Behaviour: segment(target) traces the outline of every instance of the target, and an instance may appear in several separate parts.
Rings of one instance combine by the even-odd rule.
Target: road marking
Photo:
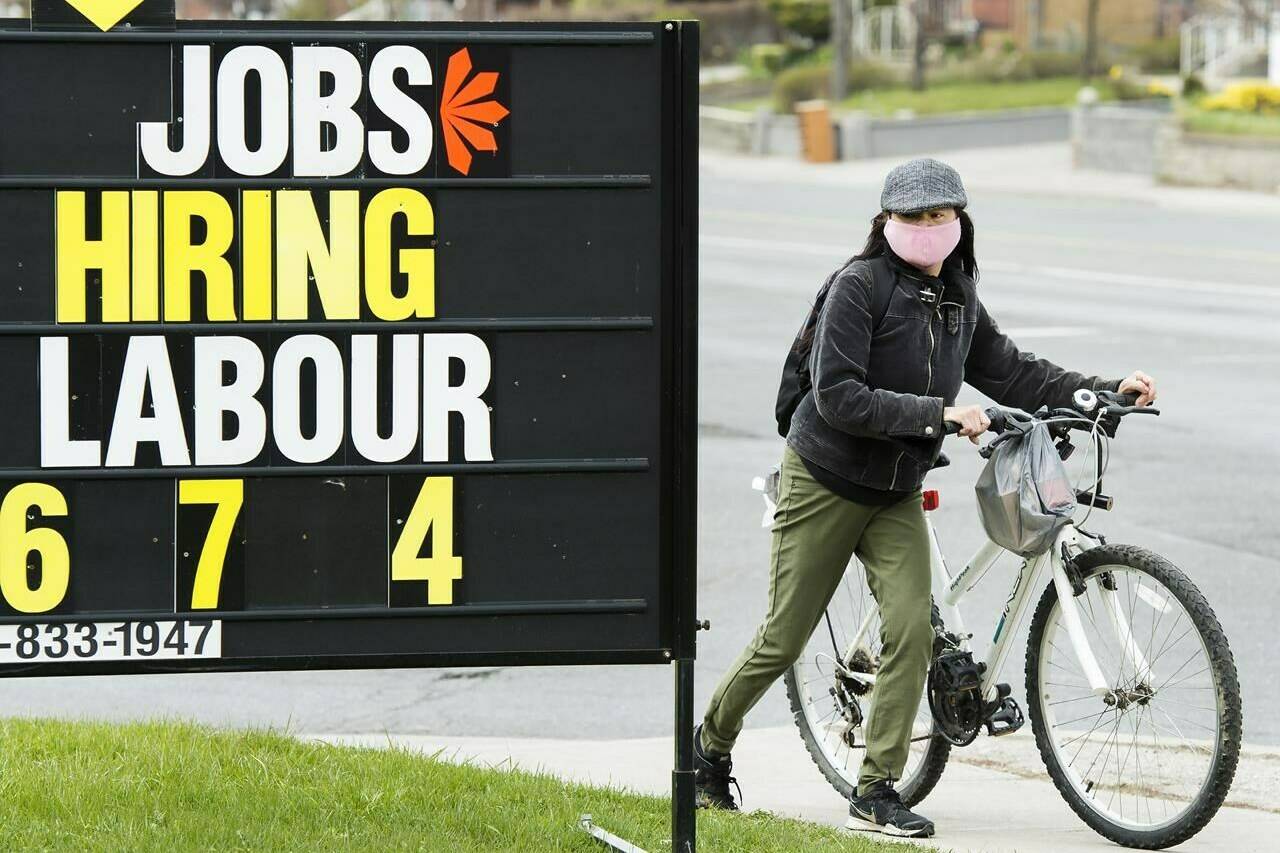
[[[1280,353],[1225,353],[1198,356],[1187,359],[1189,364],[1255,364],[1280,362]]]
[[[1224,283],[1207,283],[1197,280],[1162,277],[1053,266],[1041,266],[999,261],[984,261],[979,268],[996,272],[1143,288],[1201,293],[1215,296],[1236,295],[1280,301],[1280,287]],[[845,259],[841,250],[827,244],[770,240],[766,238],[755,239],[703,234],[699,239],[702,246],[768,254],[787,253],[822,257],[839,263]]]
[[[1205,247],[1195,244],[1109,239],[1095,236],[1077,237],[1049,232],[1013,231],[985,226],[981,229],[982,239],[1024,245],[1028,243],[1083,249],[1091,251],[1108,248],[1129,253],[1159,253],[1201,258],[1205,257]],[[703,209],[700,214],[709,218],[733,221],[762,222],[784,225],[805,225],[821,227],[847,234],[855,223],[853,219],[837,218],[800,214],[779,215],[758,211],[719,209]],[[1213,258],[1269,263],[1280,263],[1280,252],[1219,245],[1213,245],[1212,252]],[[861,218],[855,221],[861,227]]]
[[[1007,336],[1020,338],[1037,337],[1047,338],[1052,337],[1075,337],[1096,334],[1098,330],[1089,327],[1067,326],[1043,326],[1041,327],[1015,327],[1002,330]]]

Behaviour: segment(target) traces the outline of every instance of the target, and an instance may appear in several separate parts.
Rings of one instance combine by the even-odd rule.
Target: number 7
[[[221,578],[231,534],[243,503],[243,479],[229,480],[179,480],[179,503],[183,505],[213,504],[216,509],[199,556],[192,592],[191,610],[217,609]]]

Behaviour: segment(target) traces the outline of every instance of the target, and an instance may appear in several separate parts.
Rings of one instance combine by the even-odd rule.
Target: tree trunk
[[[911,88],[916,91],[922,91],[925,87],[925,50],[927,43],[925,4],[925,0],[913,0],[911,6],[915,27],[911,84]]]
[[[1097,73],[1098,45],[1098,23],[1100,0],[1088,0],[1086,18],[1086,39],[1082,70],[1082,76],[1086,81]]]
[[[849,4],[850,0],[831,0],[831,35],[833,46],[833,58],[830,88],[830,98],[834,103],[843,100],[847,93],[847,87],[850,45],[849,23],[851,10]]]

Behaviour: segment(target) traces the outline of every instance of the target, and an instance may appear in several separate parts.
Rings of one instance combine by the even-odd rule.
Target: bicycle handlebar
[[[980,450],[981,455],[988,457],[996,445],[1025,430],[1021,427],[1037,420],[1047,423],[1055,438],[1063,436],[1071,429],[1092,430],[1096,422],[1109,437],[1113,437],[1120,418],[1129,414],[1160,414],[1159,409],[1149,406],[1136,406],[1139,393],[1122,394],[1106,391],[1095,392],[1098,402],[1088,413],[1075,406],[1050,409],[1044,408],[1029,416],[996,406],[989,407],[983,411],[991,423],[987,431],[997,433],[997,437]],[[944,421],[944,435],[957,434],[962,425],[954,421]],[[1011,427],[1012,422],[1021,426]]]

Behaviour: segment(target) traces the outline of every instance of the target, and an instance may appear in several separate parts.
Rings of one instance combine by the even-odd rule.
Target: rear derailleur
[[[858,746],[855,731],[863,725],[864,716],[858,699],[871,691],[871,685],[852,676],[848,672],[875,674],[878,668],[878,658],[873,658],[865,647],[858,647],[835,673],[835,684],[829,691],[837,705],[844,723],[840,737],[849,748]]]

